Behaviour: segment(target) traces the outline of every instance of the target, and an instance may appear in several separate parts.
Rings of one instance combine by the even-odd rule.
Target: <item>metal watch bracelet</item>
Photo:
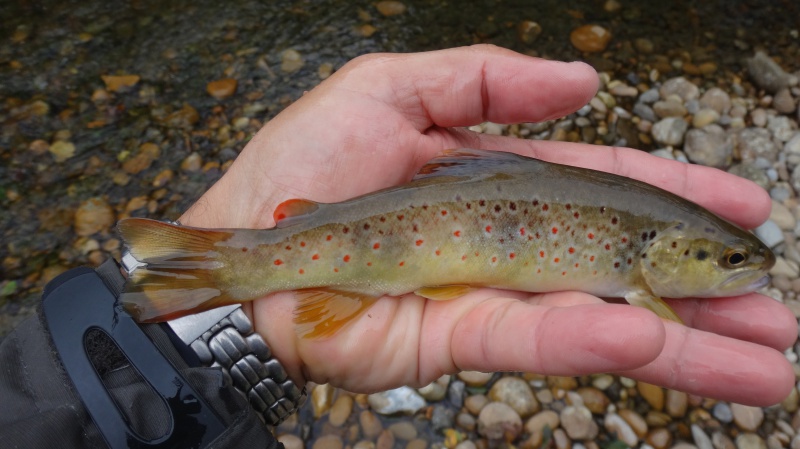
[[[306,387],[299,388],[288,376],[285,370],[278,360],[273,357],[270,349],[262,337],[254,331],[252,324],[239,304],[217,308],[166,322],[181,340],[192,349],[204,366],[220,368],[224,375],[229,378],[236,389],[245,396],[253,408],[266,424],[274,426],[282,422],[304,404],[307,397]],[[129,273],[142,264],[127,252],[122,259],[122,264]]]

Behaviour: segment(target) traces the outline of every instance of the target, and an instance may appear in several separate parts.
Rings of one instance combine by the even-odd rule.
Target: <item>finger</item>
[[[657,359],[642,368],[620,373],[633,378],[693,394],[755,406],[768,406],[780,402],[789,394],[794,382],[794,374],[790,364],[781,353],[770,348],[701,331],[687,328],[676,323],[664,322],[667,335],[666,344]]]
[[[488,120],[503,123],[541,121],[565,115],[586,104],[596,93],[599,81],[596,72],[589,66],[581,62],[568,63],[538,59],[490,45],[473,46],[409,55],[371,55],[343,68],[340,75],[353,82],[345,82],[342,87],[366,93],[390,103],[413,122],[420,132],[433,125],[443,127],[468,126]],[[376,70],[389,76],[375,77]]]
[[[568,308],[535,306],[517,301],[494,298],[483,302],[459,319],[450,339],[453,363],[457,369],[486,371],[520,371],[569,376],[600,372],[618,371],[622,366],[639,367],[649,363],[660,353],[665,335],[659,318],[646,310],[622,305],[604,304],[580,305]]]
[[[774,299],[755,293],[737,297],[706,299],[685,299],[669,300],[670,304],[690,327],[770,347],[782,351],[791,346],[797,339],[797,320],[789,309]]]
[[[551,162],[603,171],[643,181],[688,199],[723,217],[747,228],[753,228],[766,221],[771,209],[771,202],[766,191],[751,181],[712,168],[659,158],[642,151],[628,148],[549,141],[536,141],[473,133],[466,131],[447,132],[452,136],[450,146],[467,146],[508,151]]]

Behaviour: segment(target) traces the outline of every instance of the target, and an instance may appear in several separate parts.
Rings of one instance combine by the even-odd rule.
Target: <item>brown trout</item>
[[[764,286],[770,280],[766,274],[776,261],[772,252],[753,235],[689,201],[645,183],[612,174],[551,163],[503,152],[463,149],[446,152],[423,167],[410,183],[334,204],[322,204],[300,199],[284,201],[274,212],[276,227],[269,229],[198,229],[138,218],[121,220],[117,227],[131,254],[142,264],[131,273],[121,299],[127,310],[140,321],[160,321],[228,304],[252,300],[272,292],[297,290],[299,302],[294,314],[299,334],[311,338],[330,336],[384,295],[398,296],[411,292],[433,300],[452,299],[480,286],[534,292],[578,290],[604,297],[623,297],[631,304],[646,307],[664,318],[681,321],[661,298],[737,296]]]

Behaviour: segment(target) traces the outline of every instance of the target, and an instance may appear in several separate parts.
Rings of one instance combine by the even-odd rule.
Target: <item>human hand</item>
[[[266,124],[243,151],[228,172],[180,220],[189,226],[263,228],[273,227],[272,212],[279,203],[289,198],[304,198],[320,202],[336,202],[409,181],[418,168],[443,149],[465,147],[509,151],[549,161],[607,171],[645,181],[685,197],[744,227],[754,227],[767,218],[771,202],[765,192],[750,182],[713,169],[660,159],[636,150],[556,142],[533,141],[473,133],[461,127],[488,121],[503,123],[536,122],[563,116],[584,105],[597,92],[597,75],[588,65],[539,60],[487,45],[417,54],[365,56],[355,59]],[[252,303],[253,324],[296,382],[329,383],[354,392],[367,392],[407,385],[424,386],[444,374],[462,370],[531,372],[560,375],[614,372],[662,386],[751,405],[769,405],[784,399],[793,383],[795,374],[780,351],[794,342],[798,326],[792,314],[778,302],[755,293],[731,299],[679,300],[670,302],[689,327],[663,321],[645,309],[606,302],[578,291],[538,294],[482,289],[452,301],[429,301],[414,295],[381,298],[367,313],[328,340],[299,339],[292,323],[294,296],[289,292],[270,295]]]

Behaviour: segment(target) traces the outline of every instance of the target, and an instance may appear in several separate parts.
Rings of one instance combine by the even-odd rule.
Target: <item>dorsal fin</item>
[[[432,159],[419,170],[413,179],[415,181],[432,177],[444,176],[465,177],[477,175],[487,175],[497,173],[515,174],[529,172],[532,164],[542,164],[542,161],[507,152],[463,148],[447,150],[440,155]]]
[[[286,227],[311,214],[319,209],[319,203],[303,199],[289,199],[279,204],[276,208],[273,214],[277,227]]]

